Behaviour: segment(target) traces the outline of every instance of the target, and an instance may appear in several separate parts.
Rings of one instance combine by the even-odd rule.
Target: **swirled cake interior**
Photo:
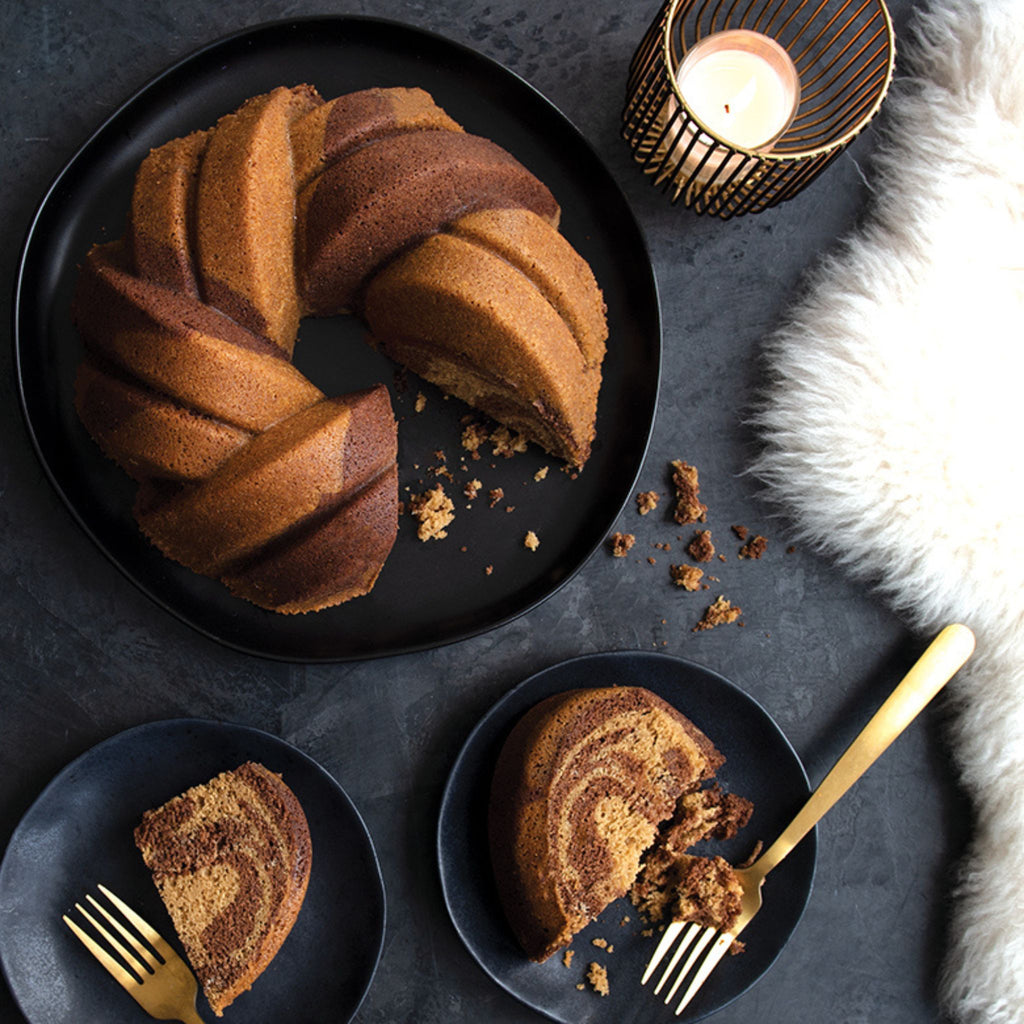
[[[146,812],[135,832],[135,841],[149,869],[192,966],[216,1015],[246,990],[271,961],[294,924],[306,892],[311,864],[311,845],[307,821],[296,797],[278,775],[251,761],[191,789],[158,808]]]
[[[694,723],[654,693],[641,687],[605,687],[573,690],[550,697],[529,710],[514,727],[500,753],[492,785],[489,828],[495,878],[506,915],[523,949],[532,960],[542,961],[561,948],[612,901],[626,894],[637,879],[645,852],[658,850],[659,824],[673,821],[682,797],[713,792],[700,789],[725,759]],[[690,810],[702,822],[701,837],[709,835],[718,816],[705,807],[705,798],[699,795]]]

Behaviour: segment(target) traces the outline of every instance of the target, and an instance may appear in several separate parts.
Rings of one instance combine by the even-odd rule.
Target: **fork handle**
[[[762,878],[783,860],[825,814],[877,759],[969,658],[975,647],[975,635],[963,624],[951,624],[942,630],[886,700],[813,793],[792,822],[750,869]]]

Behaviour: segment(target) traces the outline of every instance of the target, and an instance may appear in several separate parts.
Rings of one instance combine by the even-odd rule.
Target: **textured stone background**
[[[817,782],[923,646],[871,595],[806,550],[786,555],[786,525],[759,502],[754,481],[742,475],[755,441],[741,421],[757,384],[759,342],[789,303],[805,269],[855,222],[868,196],[862,172],[874,139],[870,130],[803,195],[771,212],[724,223],[672,208],[636,171],[617,130],[628,62],[657,5],[599,0],[566,8],[509,0],[323,5],[241,2],[219,5],[182,0],[163,12],[156,5],[97,1],[68,4],[11,0],[0,11],[0,77],[7,85],[0,131],[0,212],[9,240],[0,257],[6,324],[20,242],[46,185],[99,122],[149,78],[198,46],[259,21],[317,13],[360,13],[400,19],[473,46],[519,73],[561,108],[597,149],[625,192],[648,239],[663,302],[664,360],[661,400],[641,487],[664,489],[666,463],[677,456],[696,462],[719,536],[737,521],[769,535],[766,557],[721,568],[729,597],[743,607],[746,626],[693,634],[700,598],[674,591],[667,578],[667,557],[646,547],[671,536],[665,525],[625,508],[616,527],[638,533],[637,557],[616,561],[601,551],[552,599],[502,629],[440,650],[358,664],[305,666],[264,662],[220,648],[177,622],[137,593],[80,532],[43,477],[20,421],[7,347],[0,386],[0,844],[53,773],[96,742],[143,721],[180,716],[214,717],[261,727],[299,745],[338,778],[365,817],[380,856],[389,898],[389,932],[377,979],[359,1015],[360,1022],[539,1020],[491,982],[466,953],[444,913],[434,855],[436,813],[447,770],[470,728],[499,696],[532,672],[574,655],[613,649],[663,650],[709,666],[750,692],[775,716]],[[775,967],[750,993],[715,1017],[716,1022],[930,1022],[938,1015],[931,995],[946,924],[944,896],[968,823],[942,736],[942,706],[930,709],[823,823],[815,893],[800,927]],[[0,1021],[21,1020],[5,987],[0,986]],[[890,5],[900,34],[911,3]]]

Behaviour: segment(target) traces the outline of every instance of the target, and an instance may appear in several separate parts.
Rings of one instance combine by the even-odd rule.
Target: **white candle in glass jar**
[[[768,151],[789,126],[795,114],[800,94],[799,78],[795,66],[784,48],[769,36],[750,30],[733,28],[703,38],[689,51],[676,72],[678,87],[691,114],[718,138],[734,148],[758,152]],[[698,175],[704,181],[725,164],[717,180],[723,180],[744,158],[714,151]],[[683,170],[689,172],[700,162],[710,147],[699,139],[685,160]],[[684,148],[692,135],[684,137],[675,149]]]

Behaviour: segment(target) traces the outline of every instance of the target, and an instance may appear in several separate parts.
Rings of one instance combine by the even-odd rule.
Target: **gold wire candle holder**
[[[891,17],[881,0],[666,0],[639,46],[630,65],[622,131],[636,158],[656,186],[699,213],[710,213],[725,218],[766,209],[794,196],[822,172],[872,119],[883,102],[894,72],[895,48]],[[729,141],[722,127],[700,116],[680,85],[695,57],[720,43],[748,50],[747,37],[762,59],[769,62],[785,88],[795,75],[791,114],[773,138]]]

